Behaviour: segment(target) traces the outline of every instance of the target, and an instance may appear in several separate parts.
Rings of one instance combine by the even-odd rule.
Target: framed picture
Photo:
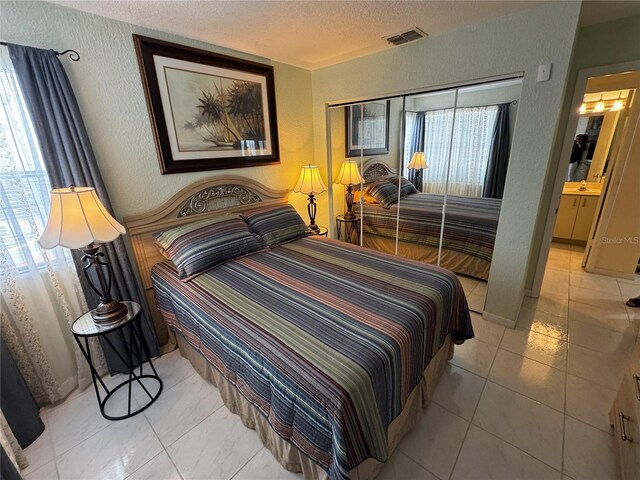
[[[162,174],[245,167],[279,163],[279,151],[273,67],[137,35],[133,35],[135,46]]]
[[[389,153],[389,114],[390,100],[381,100],[368,102],[360,105],[349,106],[345,108],[346,117],[345,121],[346,125],[346,157],[354,157],[362,155],[380,155]]]

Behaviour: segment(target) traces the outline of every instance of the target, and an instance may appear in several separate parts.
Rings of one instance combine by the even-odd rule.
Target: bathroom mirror
[[[607,163],[615,134],[620,124],[621,115],[626,107],[629,96],[629,90],[603,90],[585,94],[580,110],[580,116],[576,130],[566,178],[566,182],[584,182],[599,184],[606,173]],[[597,185],[590,185],[591,188],[597,188]],[[573,185],[567,185],[570,189]]]

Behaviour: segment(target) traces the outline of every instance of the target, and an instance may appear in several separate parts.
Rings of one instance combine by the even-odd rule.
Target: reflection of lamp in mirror
[[[415,170],[415,180],[414,184],[422,186],[422,170],[428,168],[425,158],[424,152],[414,152],[411,160],[407,168],[410,170]],[[421,190],[421,188],[418,189]]]
[[[344,160],[341,166],[340,170],[336,179],[336,183],[341,184],[346,186],[346,191],[345,198],[347,209],[346,213],[344,215],[344,220],[351,220],[355,219],[355,215],[352,210],[354,199],[352,188],[353,185],[361,183],[362,179],[360,175],[356,161],[352,160]]]
[[[316,166],[309,165],[304,167],[303,165],[299,179],[293,190],[296,193],[300,193],[307,194],[309,199],[308,210],[310,221],[309,228],[317,233],[319,229],[315,222],[316,212],[315,194],[326,192],[326,187],[321,178],[319,172],[319,168]]]
[[[45,249],[51,249],[57,246],[61,246],[71,249],[81,249],[84,253],[82,260],[84,264],[83,269],[90,286],[100,297],[101,302],[91,313],[95,323],[103,325],[113,323],[127,312],[127,307],[110,296],[112,269],[108,262],[103,260],[104,253],[100,251],[100,244],[113,241],[120,235],[127,232],[107,211],[98,198],[93,187],[76,187],[72,185],[67,188],[52,189],[51,194],[51,208],[45,230],[37,242]],[[89,270],[93,266],[99,285],[96,286],[89,275]]]

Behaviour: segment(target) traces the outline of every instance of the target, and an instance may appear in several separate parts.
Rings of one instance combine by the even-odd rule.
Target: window
[[[455,125],[453,129],[454,112],[453,108],[429,111],[425,112],[424,131],[424,150],[428,168],[423,174],[423,192],[429,193],[444,194],[446,189],[447,169],[449,169],[449,184],[448,193],[452,195],[481,196],[488,163],[492,137],[498,110],[497,106],[458,108],[455,112]],[[407,112],[406,117],[405,153],[404,166],[408,165],[410,158],[409,138],[416,122],[416,112]],[[452,129],[453,131],[453,142],[451,154],[451,162],[449,167],[449,150]],[[409,176],[406,170],[404,176]]]
[[[64,249],[56,249],[50,252],[43,251],[37,243],[37,239],[44,228],[48,213],[50,200],[49,196],[50,184],[40,153],[39,146],[12,68],[5,53],[0,62],[0,240],[0,252],[3,262],[11,261],[18,271],[25,271],[34,266],[39,269],[46,268],[45,254],[53,266],[59,260],[68,261],[69,253]]]

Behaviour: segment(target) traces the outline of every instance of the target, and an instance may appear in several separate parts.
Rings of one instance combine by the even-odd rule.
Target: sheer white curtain
[[[0,232],[0,271],[1,275],[0,322],[3,337],[36,400],[41,404],[54,402],[64,397],[77,385],[86,386],[90,380],[88,369],[69,331],[69,325],[87,309],[75,269],[69,251],[62,248],[43,250],[36,241],[44,227],[49,209],[49,181],[40,156],[38,144],[13,71],[6,47],[0,47]],[[98,348],[99,363],[103,356]]]
[[[453,128],[453,109],[438,110],[425,112],[425,136],[424,149],[425,157],[428,167],[423,173],[423,192],[429,193],[444,194],[446,189],[447,170],[449,161],[449,152],[450,140]]]
[[[455,127],[454,125],[454,109],[446,109],[425,112],[425,137],[424,152],[429,168],[423,173],[423,192],[444,194],[446,189],[447,167],[449,171],[449,184],[448,193],[452,195],[471,196],[482,196],[484,180],[488,163],[492,135],[498,112],[498,106],[458,108],[455,113]],[[450,137],[454,135],[451,156],[451,165],[448,167]]]

